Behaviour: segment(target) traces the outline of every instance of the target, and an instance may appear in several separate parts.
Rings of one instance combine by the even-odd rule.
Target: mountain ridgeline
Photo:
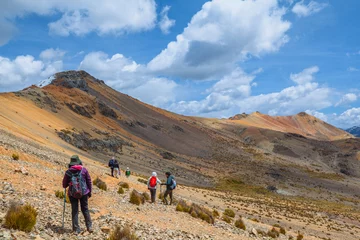
[[[356,126],[352,127],[346,130],[346,131],[356,137],[360,137],[360,127]]]
[[[360,141],[348,133],[305,113],[300,113],[294,116],[273,117],[256,112],[252,114],[240,114],[228,119],[212,119],[184,116],[151,106],[111,88],[102,81],[83,71],[69,71],[57,73],[51,83],[41,88],[33,86],[18,92],[0,94],[0,101],[4,103],[0,108],[0,127],[41,143],[64,147],[105,163],[112,154],[120,159],[122,167],[128,166],[135,171],[146,174],[154,170],[160,172],[171,171],[182,184],[210,187],[224,187],[223,183],[230,181],[267,188],[268,186],[285,187],[291,192],[306,194],[302,186],[318,186],[336,192],[352,192],[357,188],[350,184],[345,185],[340,179],[360,177],[360,164],[359,157]],[[6,104],[11,104],[11,108],[5,108]]]

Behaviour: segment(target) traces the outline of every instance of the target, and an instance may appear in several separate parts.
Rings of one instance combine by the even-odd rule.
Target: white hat
[[[155,176],[156,178],[157,174],[156,172],[152,172],[152,176]]]

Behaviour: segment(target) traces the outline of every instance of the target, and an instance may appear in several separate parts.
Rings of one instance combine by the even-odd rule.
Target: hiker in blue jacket
[[[165,174],[167,178],[166,183],[160,184],[162,185],[166,185],[166,190],[164,194],[164,202],[167,206],[168,205],[167,196],[170,196],[170,205],[172,204],[173,198],[173,191],[176,187],[176,182],[174,177],[170,172],[166,172]]]
[[[112,157],[112,159],[110,159],[108,165],[111,169],[111,176],[114,177],[114,171],[115,157]]]

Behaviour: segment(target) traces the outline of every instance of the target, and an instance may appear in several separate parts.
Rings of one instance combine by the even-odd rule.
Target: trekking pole
[[[62,227],[64,231],[64,222],[65,214],[66,200],[66,188],[64,188],[64,197],[63,210],[62,223]]]

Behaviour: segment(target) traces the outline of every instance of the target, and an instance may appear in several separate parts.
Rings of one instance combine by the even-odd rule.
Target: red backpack
[[[157,183],[157,177],[153,176],[150,178],[150,183],[149,184],[151,188],[152,188],[156,187]]]

